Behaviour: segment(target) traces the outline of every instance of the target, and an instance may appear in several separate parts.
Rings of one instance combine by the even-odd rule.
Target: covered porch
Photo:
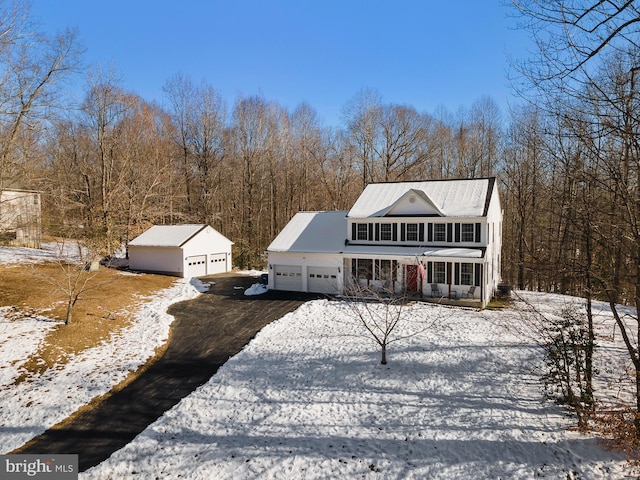
[[[479,308],[483,308],[490,299],[491,292],[486,292],[484,256],[484,249],[456,249],[389,247],[382,253],[383,249],[364,246],[353,246],[350,252],[345,252],[343,267],[345,291],[357,289],[405,296],[413,299],[443,304]]]

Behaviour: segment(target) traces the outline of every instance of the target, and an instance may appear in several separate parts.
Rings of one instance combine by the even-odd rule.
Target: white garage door
[[[333,294],[338,293],[338,269],[333,267],[308,267],[308,292]]]
[[[217,254],[209,254],[209,268],[207,273],[210,274],[223,273],[227,271],[226,260],[226,253],[221,253]]]
[[[302,267],[298,266],[288,266],[276,265],[274,267],[275,279],[274,284],[276,290],[301,291],[302,289]]]
[[[199,256],[192,256],[187,258],[187,269],[185,277],[189,278],[194,277],[203,276],[207,274],[207,261],[206,255],[201,255]]]

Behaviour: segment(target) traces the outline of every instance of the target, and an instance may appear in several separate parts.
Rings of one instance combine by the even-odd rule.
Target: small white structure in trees
[[[232,268],[232,249],[233,242],[208,225],[202,224],[187,224],[183,225],[155,225],[128,243],[129,269],[164,274],[188,278],[227,272]]]
[[[41,244],[41,197],[40,192],[32,190],[16,189],[0,189],[0,242],[11,245],[35,248],[40,248]]]

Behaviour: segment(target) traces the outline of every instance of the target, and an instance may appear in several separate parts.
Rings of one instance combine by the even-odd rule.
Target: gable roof
[[[402,182],[371,183],[367,186],[348,213],[348,218],[358,218],[381,217],[393,212],[393,207],[410,191],[418,192],[423,200],[432,205],[441,216],[460,217],[479,217],[486,216],[488,207],[494,188],[495,178],[491,178]],[[426,215],[433,214],[426,210]]]
[[[444,214],[440,208],[435,204],[425,191],[417,189],[411,188],[404,193],[390,206],[381,212],[380,216],[394,215],[397,213],[412,214],[419,213],[422,215],[431,215],[444,216]],[[406,202],[409,202],[412,206],[411,211],[407,211]],[[406,212],[400,212],[404,208]],[[416,204],[416,198],[418,201]]]
[[[205,224],[185,224],[183,225],[157,225],[153,226],[137,237],[129,242],[129,246],[142,246],[165,247],[181,247],[197,234],[209,227]],[[221,238],[226,238],[220,234]]]
[[[281,231],[268,247],[266,251],[277,252],[300,252],[313,253],[336,252],[344,248],[347,226],[345,218],[348,211],[326,211],[324,212],[298,212]]]

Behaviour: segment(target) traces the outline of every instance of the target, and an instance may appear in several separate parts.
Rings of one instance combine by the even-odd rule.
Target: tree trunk
[[[386,365],[387,364],[386,351],[386,343],[383,343],[381,346],[381,363],[382,365]]]
[[[68,302],[65,320],[65,325],[70,325],[72,321],[73,307],[73,303],[71,300]]]

